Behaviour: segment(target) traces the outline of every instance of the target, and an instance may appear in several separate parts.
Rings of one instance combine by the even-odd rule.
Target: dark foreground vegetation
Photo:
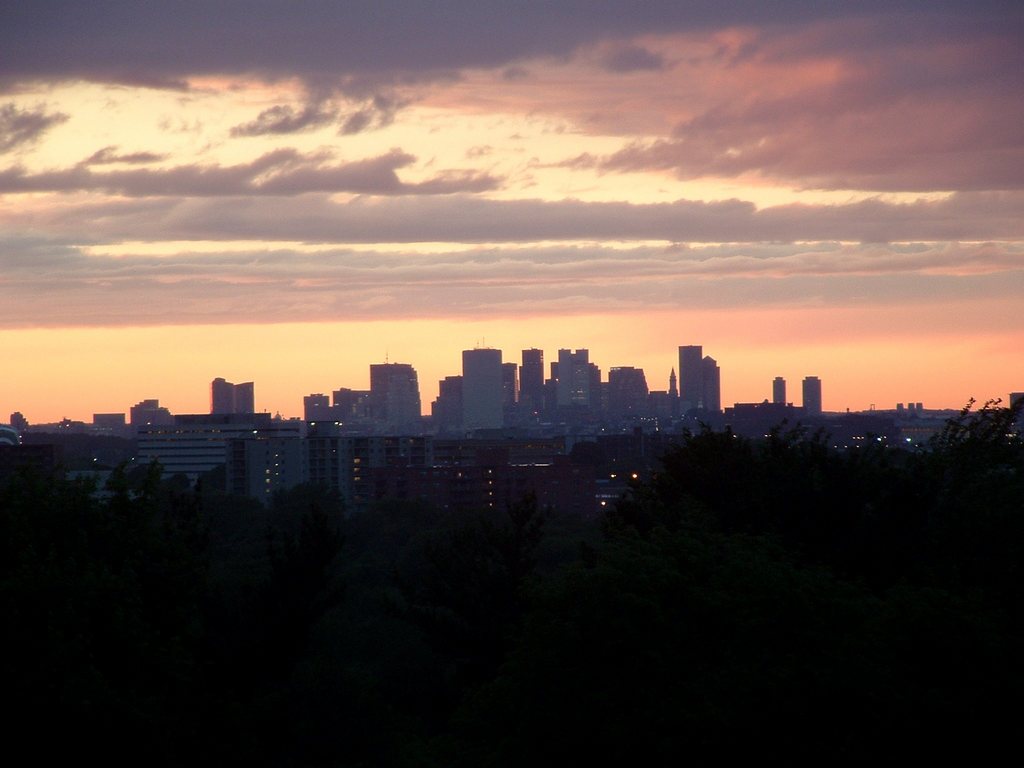
[[[453,518],[424,505],[390,505],[347,518],[338,500],[309,487],[280,496],[270,510],[201,486],[194,491],[152,469],[140,477],[116,473],[104,497],[85,484],[20,475],[0,487],[0,672],[6,749],[40,762],[64,753],[143,765],[375,765],[716,764],[739,758],[788,763],[846,764],[897,756],[923,761],[983,760],[1006,749],[1015,756],[1024,679],[1021,587],[1024,556],[1024,450],[1006,409],[987,407],[955,419],[927,452],[904,453],[878,447],[833,454],[817,436],[781,430],[759,443],[712,431],[694,435],[663,459],[664,470],[599,522],[545,515],[530,498],[508,510]]]

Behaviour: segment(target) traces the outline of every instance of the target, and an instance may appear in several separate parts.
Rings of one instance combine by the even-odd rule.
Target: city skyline
[[[602,368],[642,367],[651,389],[664,389],[680,343],[700,343],[721,368],[722,405],[770,398],[773,377],[787,378],[791,400],[806,375],[821,377],[825,410],[862,410],[908,400],[947,409],[1021,390],[1024,371],[1024,104],[1021,81],[1024,5],[981,2],[897,2],[831,6],[809,3],[503,3],[308,3],[300,14],[281,2],[151,4],[43,2],[0,7],[0,350],[9,366],[0,381],[0,413],[20,410],[36,423],[123,410],[157,396],[172,412],[202,412],[212,378],[258,383],[261,406],[297,416],[304,395],[337,387],[369,388],[367,364],[402,359],[417,368],[424,411],[443,377],[461,371],[459,354],[477,338],[517,356],[523,348],[586,348]]]
[[[236,385],[219,376],[191,388],[202,391],[202,397],[192,396],[187,403],[205,402],[202,406],[181,408],[157,392],[146,393],[136,402],[78,413],[61,412],[61,416],[48,418],[19,407],[3,405],[0,421],[16,411],[31,424],[55,423],[65,419],[87,422],[94,416],[125,415],[139,408],[157,408],[163,414],[190,414],[263,413],[301,419],[311,408],[329,418],[331,398],[344,391],[355,397],[366,395],[365,406],[373,418],[392,425],[399,434],[408,424],[418,402],[421,415],[428,418],[444,384],[458,378],[461,389],[467,357],[478,358],[482,352],[495,369],[485,376],[495,402],[485,407],[492,415],[475,427],[501,425],[500,400],[510,398],[504,369],[515,364],[516,402],[526,402],[530,394],[521,390],[522,362],[529,359],[531,369],[541,362],[541,398],[552,367],[562,358],[572,366],[570,378],[551,391],[559,406],[595,404],[599,398],[586,381],[597,381],[611,393],[621,386],[613,382],[613,371],[621,376],[635,372],[644,384],[644,392],[670,392],[678,371],[695,364],[698,378],[687,386],[699,393],[696,406],[717,412],[734,404],[768,402],[806,406],[807,387],[812,386],[813,413],[896,409],[898,405],[924,402],[928,410],[953,410],[961,408],[970,397],[953,404],[925,401],[918,388],[901,389],[896,400],[873,400],[862,407],[833,404],[831,379],[807,373],[813,365],[764,378],[760,385],[746,391],[750,397],[736,398],[722,384],[720,360],[703,353],[710,350],[702,345],[677,345],[667,376],[635,364],[608,364],[586,347],[559,347],[552,350],[528,346],[515,350],[480,345],[458,351],[462,362],[434,379],[424,377],[416,363],[392,360],[364,363],[363,374],[310,387],[293,380],[289,389],[300,393],[284,408],[270,407],[258,378]],[[1007,405],[1011,391],[1019,391],[1019,387],[976,400],[1000,400]],[[677,390],[680,403],[688,402],[686,391],[681,385]],[[731,361],[725,360],[725,382],[732,373]],[[713,385],[704,378],[711,371]],[[459,418],[467,417],[460,404]]]

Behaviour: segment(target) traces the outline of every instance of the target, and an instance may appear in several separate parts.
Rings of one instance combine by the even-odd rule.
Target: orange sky
[[[427,413],[442,376],[460,373],[461,350],[482,343],[504,350],[504,359],[518,362],[520,349],[534,344],[545,350],[545,362],[556,359],[558,347],[587,347],[605,375],[612,365],[643,366],[651,389],[666,389],[669,369],[678,367],[676,349],[680,343],[703,343],[705,353],[717,358],[722,370],[723,403],[759,401],[770,396],[770,382],[777,374],[787,378],[790,400],[800,403],[800,379],[809,374],[822,378],[825,409],[893,408],[896,402],[920,401],[930,408],[960,408],[971,396],[982,401],[1022,390],[1021,348],[1024,332],[1009,329],[1005,334],[937,334],[929,337],[895,334],[890,338],[843,339],[840,335],[792,337],[802,325],[813,326],[821,312],[734,312],[724,316],[682,312],[661,312],[626,315],[574,316],[453,323],[447,320],[251,325],[179,326],[109,329],[51,329],[0,333],[12,365],[0,385],[0,401],[37,424],[67,418],[89,421],[94,412],[124,412],[137,401],[156,397],[174,412],[204,412],[209,404],[208,382],[218,375],[237,382],[255,380],[257,408],[288,416],[301,416],[303,395],[343,387],[368,388],[370,362],[410,362],[418,371],[424,409]],[[34,361],[30,372],[16,362],[27,359]]]

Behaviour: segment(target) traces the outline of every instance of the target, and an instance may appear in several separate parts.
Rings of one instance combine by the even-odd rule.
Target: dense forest
[[[346,515],[341,500],[310,486],[278,496],[271,508],[161,475],[158,467],[114,474],[106,488],[22,473],[0,485],[0,659],[7,748],[43,761],[67,753],[141,765],[241,764],[283,766],[516,766],[553,763],[702,764],[750,758],[791,763],[859,763],[885,755],[947,762],[1018,750],[1019,708],[1024,689],[1021,569],[1024,562],[1024,445],[1014,431],[1015,412],[992,405],[964,411],[924,450],[909,452],[874,444],[848,452],[829,451],[824,436],[782,426],[759,442],[707,430],[690,435],[662,458],[660,471],[596,521],[553,515],[528,497],[505,511],[451,516],[423,503],[384,504],[364,514]]]

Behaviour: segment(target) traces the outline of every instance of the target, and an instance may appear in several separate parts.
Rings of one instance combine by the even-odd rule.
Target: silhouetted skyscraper
[[[560,349],[557,370],[557,403],[558,407],[575,406],[591,406],[598,407],[600,403],[600,372],[596,365],[590,363],[588,349],[580,349],[573,351],[566,349]]]
[[[721,388],[720,369],[715,360],[708,355],[702,359],[702,383],[701,406],[706,412],[721,413]]]
[[[808,376],[803,381],[802,389],[803,401],[803,408],[806,415],[820,415],[822,412],[822,387],[820,379],[816,376]]]
[[[646,407],[648,392],[648,387],[643,369],[623,366],[610,368],[608,378],[608,415],[614,418],[627,418],[642,413]]]
[[[775,377],[773,381],[772,390],[772,402],[776,404],[786,404],[786,380],[782,377]]]
[[[520,386],[519,399],[531,412],[539,412],[543,409],[544,387],[544,372],[543,351],[539,349],[527,349],[522,351],[522,363],[519,373]]]
[[[463,414],[463,376],[448,376],[439,381],[439,393],[438,398],[434,400],[431,406],[431,412],[436,430],[440,433],[461,431]]]
[[[681,402],[681,413],[689,409],[702,407],[703,385],[703,361],[702,346],[679,346],[679,394]]]
[[[493,349],[475,349],[462,351],[463,365],[462,387],[463,403],[463,429],[470,430],[502,427],[503,423],[502,355],[501,350]]]
[[[417,373],[411,365],[400,363],[370,364],[370,405],[372,418],[377,422],[379,428],[392,433],[403,433],[419,431],[421,424],[421,405]]]
[[[502,363],[502,374],[503,406],[507,408],[513,407],[519,400],[518,365],[513,362]]]

